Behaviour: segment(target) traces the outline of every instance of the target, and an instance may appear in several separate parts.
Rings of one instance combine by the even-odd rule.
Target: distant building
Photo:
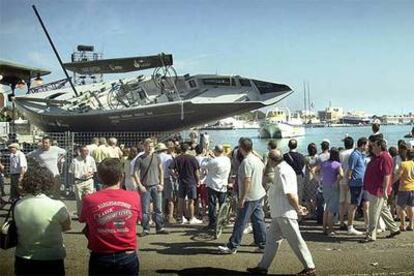
[[[340,122],[340,121],[344,115],[344,112],[342,107],[334,107],[330,106],[323,111],[318,111],[318,114],[320,121],[325,121],[331,123],[336,123]]]
[[[407,114],[401,115],[383,115],[381,118],[382,123],[387,124],[410,124],[414,123],[414,115],[411,113]]]

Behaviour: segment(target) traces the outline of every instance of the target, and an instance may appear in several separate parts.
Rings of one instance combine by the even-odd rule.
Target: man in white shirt
[[[10,192],[10,202],[19,197],[19,184],[23,178],[24,175],[27,170],[27,161],[24,153],[20,151],[20,147],[18,143],[13,143],[8,146],[10,153],[10,169],[9,169],[11,185]]]
[[[66,150],[62,148],[55,146],[51,146],[51,141],[49,137],[46,136],[42,138],[42,143],[40,148],[29,153],[27,156],[32,158],[36,160],[41,166],[45,167],[50,170],[53,174],[56,180],[57,186],[52,188],[52,193],[51,197],[55,199],[60,199],[60,175],[58,167],[58,164],[62,158],[66,155]]]
[[[82,209],[82,199],[85,195],[93,192],[94,188],[94,183],[93,178],[94,174],[97,170],[95,160],[89,155],[89,151],[86,145],[80,148],[80,155],[74,159],[72,161],[69,171],[74,177],[74,183],[75,193],[77,208],[77,215],[79,216]]]
[[[296,173],[283,159],[282,153],[276,149],[269,152],[269,161],[275,169],[275,177],[273,182],[269,189],[268,194],[271,211],[272,222],[267,234],[267,239],[262,259],[256,267],[247,269],[250,273],[257,274],[261,274],[265,275],[273,260],[283,239],[287,239],[289,244],[295,253],[306,269],[295,275],[315,275],[316,271],[311,254],[306,244],[301,235],[297,221],[298,215],[306,215],[306,209],[299,204],[297,190],[298,192],[297,184]]]
[[[339,185],[339,214],[340,230],[348,230],[348,229],[345,223],[345,216],[348,212],[348,210],[350,203],[350,197],[351,197],[349,188],[348,183],[348,179],[345,177],[340,180]],[[341,151],[339,155],[340,161],[344,174],[347,175],[348,167],[348,161],[350,156],[354,150],[354,141],[352,137],[348,136],[343,139],[345,150]]]
[[[229,158],[224,154],[224,147],[221,145],[216,145],[213,151],[215,158],[211,159],[203,164],[202,169],[207,171],[205,182],[207,186],[208,194],[208,210],[209,222],[208,229],[214,229],[216,225],[216,221],[217,217],[216,210],[217,200],[220,206],[225,202],[227,190],[228,180],[231,168],[231,162]]]

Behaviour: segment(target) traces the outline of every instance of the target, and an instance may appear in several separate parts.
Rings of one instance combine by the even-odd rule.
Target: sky
[[[37,0],[0,0],[0,59],[48,69],[53,73],[44,79],[50,81],[63,78],[64,74],[31,7],[35,4],[64,62],[70,62],[70,55],[78,44],[94,45],[96,50],[103,53],[105,58],[127,57],[157,54],[161,52],[174,54],[174,67],[179,74],[211,73],[237,75],[265,80],[289,85],[296,92],[278,104],[294,110],[304,109],[303,82],[309,83],[314,110],[321,110],[330,105],[343,107],[347,111],[364,111],[372,115],[414,113],[414,1],[380,1],[316,1],[240,0],[236,1],[176,0],[116,0]],[[105,79],[120,78],[112,75]]]

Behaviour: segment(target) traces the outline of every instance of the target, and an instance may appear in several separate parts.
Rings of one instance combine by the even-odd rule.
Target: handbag
[[[14,219],[14,207],[17,201],[17,199],[12,205],[9,210],[2,226],[1,225],[0,240],[0,248],[4,249],[4,250],[12,248],[17,246],[17,228]],[[10,215],[11,213],[11,217],[10,219]]]

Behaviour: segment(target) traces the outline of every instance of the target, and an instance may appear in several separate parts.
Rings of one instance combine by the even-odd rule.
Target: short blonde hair
[[[144,140],[144,145],[148,145],[152,143],[154,143],[152,139],[150,138],[148,138]]]

